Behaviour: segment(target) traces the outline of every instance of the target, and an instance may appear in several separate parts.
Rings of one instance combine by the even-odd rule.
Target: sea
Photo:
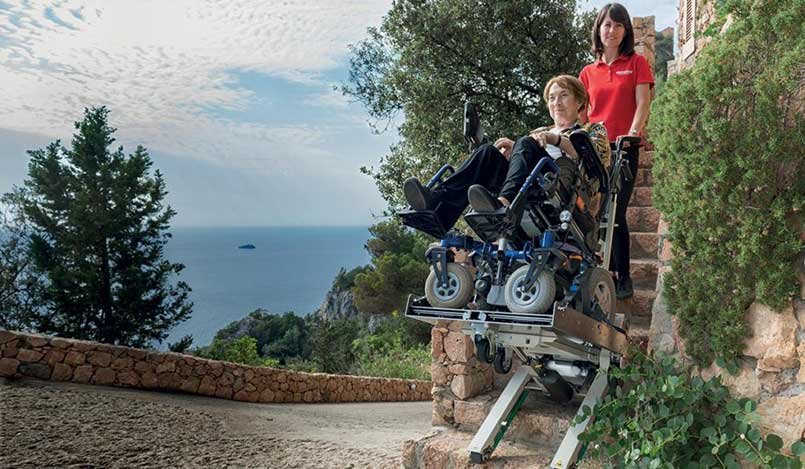
[[[192,317],[173,328],[162,348],[188,334],[194,337],[193,346],[209,345],[218,330],[259,308],[278,314],[290,311],[303,316],[318,309],[340,268],[350,269],[369,263],[370,257],[364,246],[370,235],[367,227],[269,227],[225,228],[177,227],[170,230],[173,236],[166,245],[165,255],[168,260],[184,264],[185,268],[178,278],[188,283],[191,288],[190,299],[194,304]],[[255,249],[239,249],[239,246],[252,244]]]

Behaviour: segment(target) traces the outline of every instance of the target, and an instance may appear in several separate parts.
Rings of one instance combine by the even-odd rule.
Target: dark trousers
[[[631,180],[624,183],[617,197],[617,208],[615,216],[615,221],[616,225],[613,236],[612,253],[609,270],[617,273],[619,278],[626,278],[630,277],[630,236],[628,224],[626,218],[626,213],[634,187],[637,174],[639,155],[639,148],[635,146],[625,150],[624,157],[633,176]]]
[[[490,143],[480,145],[457,170],[433,191],[432,200],[435,212],[444,225],[448,229],[454,225],[468,205],[467,191],[470,186],[476,184],[480,184],[496,195],[504,183],[510,165],[501,152]]]
[[[528,175],[542,157],[550,156],[532,137],[522,137],[514,146],[511,165],[499,150],[489,143],[483,144],[473,151],[469,158],[449,177],[432,192],[433,209],[447,230],[454,225],[468,205],[467,191],[471,185],[478,184],[483,185],[490,193],[498,195],[504,187],[516,186],[518,191]],[[576,171],[575,163],[568,158],[564,157],[555,160],[560,169],[560,181],[567,188],[571,187]],[[509,202],[513,201],[514,196],[509,194]]]

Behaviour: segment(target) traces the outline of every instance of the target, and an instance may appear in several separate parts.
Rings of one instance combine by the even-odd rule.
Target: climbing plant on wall
[[[669,223],[674,255],[671,272],[665,277],[664,295],[679,320],[689,355],[704,365],[719,357],[729,359],[739,354],[748,331],[744,318],[747,307],[755,300],[779,308],[789,301],[797,288],[795,259],[804,250],[800,236],[805,188],[803,151],[805,138],[805,3],[785,0],[726,0],[719,5],[722,20],[710,27],[713,41],[704,48],[693,67],[672,77],[652,108],[650,130],[656,149],[654,201]],[[731,14],[732,24],[720,34],[727,13]]]

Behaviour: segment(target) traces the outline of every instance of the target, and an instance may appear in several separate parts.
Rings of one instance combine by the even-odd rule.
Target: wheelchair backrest
[[[608,173],[600,159],[590,138],[588,133],[582,129],[577,129],[572,132],[569,138],[579,157],[580,162],[588,179],[598,181],[598,192],[605,193],[609,192],[609,180]]]

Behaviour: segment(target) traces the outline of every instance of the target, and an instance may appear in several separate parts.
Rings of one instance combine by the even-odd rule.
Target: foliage
[[[23,192],[20,188],[0,198],[0,328],[11,330],[32,330],[42,321],[44,286],[43,279],[33,268],[28,252],[28,241],[30,237],[30,225],[25,219],[20,202]]]
[[[421,293],[428,271],[428,266],[423,259],[428,242],[423,235],[405,229],[394,220],[390,220],[373,225],[369,230],[374,237],[367,242],[367,247],[372,257],[372,268],[356,275],[353,291],[355,305],[358,310],[366,314],[379,313],[386,314],[403,309],[408,295],[414,293]]]
[[[666,36],[657,36],[655,44],[655,60],[654,73],[657,86],[656,87],[658,90],[667,79],[667,66],[668,62],[674,59],[673,52],[673,34]]]
[[[291,312],[287,312],[281,315],[275,315],[259,309],[254,311],[242,319],[231,323],[216,333],[214,340],[225,344],[244,336],[253,337],[256,341],[257,350],[261,352],[262,356],[273,358],[283,365],[288,358],[297,357],[304,359],[310,358],[311,348],[310,328],[305,319]]]
[[[253,366],[263,366],[276,367],[279,365],[278,360],[272,358],[262,357],[258,354],[257,341],[254,337],[242,336],[230,341],[224,341],[216,338],[210,346],[196,351],[195,355],[208,359],[225,361]]]
[[[739,468],[741,459],[763,467],[786,468],[800,468],[801,464],[797,456],[805,454],[805,443],[799,442],[792,447],[793,457],[780,453],[783,443],[779,436],[769,434],[765,439],[754,426],[756,403],[748,399],[732,399],[718,377],[705,381],[698,377],[691,378],[686,372],[677,368],[672,357],[652,358],[636,352],[634,362],[622,369],[615,368],[610,371],[612,378],[624,381],[604,401],[592,410],[594,419],[579,439],[595,445],[591,446],[593,455],[604,456],[614,467],[635,468],[714,467]],[[590,407],[584,406],[584,418],[590,414]]]
[[[403,347],[401,339],[397,338],[390,343],[378,341],[376,336],[370,336],[358,340],[353,344],[356,349],[356,362],[351,373],[362,376],[431,380],[430,369],[431,360],[430,346],[422,344],[407,348]]]
[[[664,292],[672,311],[679,317],[687,352],[698,362],[705,365],[717,357],[730,360],[741,352],[747,329],[744,317],[747,307],[755,300],[777,308],[786,304],[797,289],[796,272],[792,262],[804,250],[799,235],[802,225],[802,210],[805,199],[805,180],[801,176],[805,115],[801,112],[805,87],[802,72],[805,62],[805,3],[780,0],[726,0],[721,13],[731,13],[735,23],[703,49],[692,68],[671,77],[653,107],[649,131],[656,147],[654,201],[669,223],[673,249],[672,271],[666,277]]]
[[[463,101],[468,98],[480,106],[489,135],[516,137],[549,121],[547,110],[541,99],[542,89],[549,78],[559,74],[577,74],[592,57],[587,53],[592,14],[579,14],[574,0],[513,0],[505,2],[480,2],[468,0],[402,0],[394,2],[379,28],[369,28],[366,39],[351,47],[349,84],[343,86],[342,91],[365,105],[377,128],[380,121],[390,123],[400,112],[406,117],[399,129],[401,140],[381,161],[378,168],[363,168],[364,172],[374,178],[381,193],[393,210],[402,206],[401,182],[410,175],[428,179],[443,163],[461,160]]]
[[[358,274],[365,273],[371,270],[371,266],[368,265],[364,266],[359,266],[347,271],[342,267],[337,274],[333,282],[332,287],[334,290],[344,291],[352,289],[355,285],[355,279]]]
[[[430,352],[430,328],[427,324],[407,318],[399,314],[395,314],[381,322],[373,333],[365,334],[353,341],[352,346],[355,356],[355,363],[352,368],[351,374],[382,377],[420,379],[429,380],[431,359]]]
[[[108,110],[103,107],[84,110],[84,120],[76,123],[71,150],[57,141],[42,149],[31,151],[28,176],[23,189],[9,195],[19,204],[30,229],[26,245],[33,269],[44,281],[40,311],[31,327],[40,332],[130,346],[144,346],[154,341],[162,341],[173,326],[189,317],[193,306],[187,299],[190,289],[185,282],[169,283],[185,268],[182,264],[170,262],[164,258],[164,247],[170,237],[167,231],[175,211],[163,203],[166,192],[165,182],[158,169],[151,175],[152,161],[143,146],[138,146],[133,154],[126,156],[121,146],[110,152],[115,129],[108,125]]]
[[[169,343],[168,348],[171,352],[180,353],[185,353],[189,351],[192,345],[194,339],[192,335],[185,335],[178,341],[174,343]]]
[[[356,319],[331,321],[319,324],[312,333],[312,360],[322,372],[337,374],[347,374],[355,360],[352,344],[365,326],[361,320]]]

